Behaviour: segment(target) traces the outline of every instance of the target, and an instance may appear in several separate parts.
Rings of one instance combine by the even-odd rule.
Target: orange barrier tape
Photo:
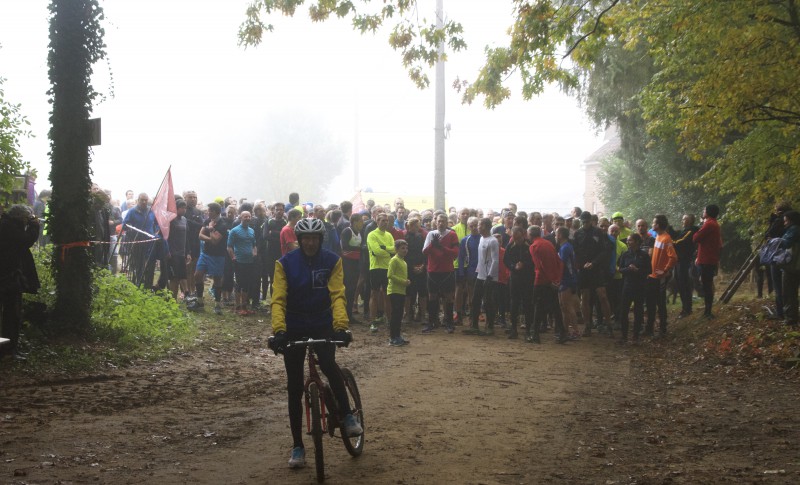
[[[69,243],[61,245],[61,262],[65,262],[66,250],[75,247],[90,247],[91,241],[81,241],[77,242]]]

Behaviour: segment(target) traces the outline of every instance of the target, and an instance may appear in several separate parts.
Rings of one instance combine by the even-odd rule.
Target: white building
[[[585,187],[583,205],[583,209],[595,214],[605,214],[605,208],[600,198],[600,194],[603,189],[599,176],[602,161],[614,154],[620,149],[621,143],[616,125],[611,125],[605,130],[604,144],[582,162],[582,167],[585,171]]]

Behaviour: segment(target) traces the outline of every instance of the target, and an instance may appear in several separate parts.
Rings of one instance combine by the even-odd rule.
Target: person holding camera
[[[300,219],[293,230],[301,247],[287,253],[276,262],[271,306],[273,337],[270,341],[270,348],[277,353],[283,353],[287,379],[289,420],[293,441],[293,447],[289,464],[290,469],[305,466],[305,452],[302,437],[302,400],[304,388],[304,362],[306,354],[305,347],[288,347],[289,342],[308,338],[341,341],[345,347],[352,341],[346,307],[345,291],[341,258],[334,253],[321,247],[326,228],[320,219]],[[337,402],[346,406],[348,399],[344,383],[335,361],[335,345],[318,345],[315,349],[320,368],[326,376]],[[359,436],[363,431],[349,409],[340,409],[344,416],[343,432],[351,436]]]
[[[16,359],[25,359],[24,355],[19,352],[18,347],[20,331],[22,326],[22,293],[36,293],[40,286],[33,258],[30,249],[36,242],[39,236],[40,227],[39,220],[28,206],[19,204],[10,207],[0,218],[0,305],[1,319],[0,336],[9,340],[4,348],[0,345],[0,356],[11,355]]]
[[[783,293],[785,307],[784,310],[786,319],[784,323],[794,329],[798,329],[798,289],[800,285],[800,252],[800,212],[789,210],[783,214],[785,231],[781,238],[781,242],[780,247],[784,249],[791,248],[794,254],[792,262],[783,268],[783,277],[782,282],[784,294]]]
[[[791,204],[787,201],[780,201],[776,203],[774,212],[770,216],[768,229],[765,234],[765,240],[769,240],[775,238],[782,238],[786,230],[784,214],[792,210]],[[783,273],[782,268],[776,264],[772,264],[768,267],[773,284],[776,307],[775,314],[767,318],[778,320],[784,320]]]

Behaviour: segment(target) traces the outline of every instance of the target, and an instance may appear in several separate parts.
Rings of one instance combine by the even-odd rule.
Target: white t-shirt
[[[497,281],[499,272],[499,242],[491,235],[489,236],[482,236],[478,248],[478,255],[477,278],[481,280],[486,280],[488,275],[495,281]]]

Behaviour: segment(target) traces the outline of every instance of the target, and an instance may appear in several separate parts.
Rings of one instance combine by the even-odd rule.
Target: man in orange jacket
[[[671,271],[678,261],[677,254],[674,248],[672,239],[667,231],[668,221],[666,215],[656,215],[652,224],[653,230],[657,233],[651,258],[652,273],[648,276],[646,290],[647,312],[646,335],[652,336],[654,331],[655,314],[658,309],[660,326],[659,331],[659,338],[663,338],[666,334],[667,324],[667,299],[666,294],[667,284],[671,276]]]

